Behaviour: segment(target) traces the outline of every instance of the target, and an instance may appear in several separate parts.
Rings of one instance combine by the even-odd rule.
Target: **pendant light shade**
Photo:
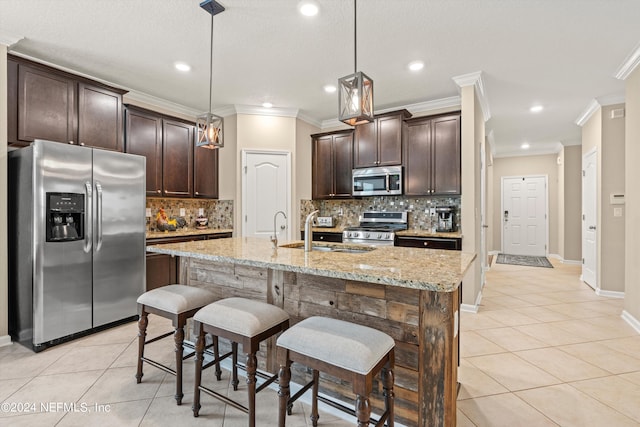
[[[223,12],[225,8],[214,0],[206,0],[199,4],[205,10],[211,14],[211,22],[210,59],[209,111],[197,117],[196,123],[197,137],[196,146],[210,149],[223,148],[224,144],[223,118],[216,115],[212,114],[212,90],[213,52],[213,19],[216,14]]]
[[[339,98],[339,120],[346,124],[353,126],[364,123],[370,122],[374,120],[373,102],[373,80],[362,72],[357,71],[357,0],[354,0],[354,73],[350,75],[340,78],[338,82]]]

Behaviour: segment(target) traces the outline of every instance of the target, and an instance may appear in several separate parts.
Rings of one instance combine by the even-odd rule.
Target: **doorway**
[[[515,255],[546,256],[548,235],[548,223],[547,202],[548,198],[547,187],[547,176],[521,176],[517,177],[502,177],[502,207],[501,211],[503,228],[502,233],[502,249],[503,253]]]
[[[583,156],[583,168],[582,173],[583,177],[582,194],[582,255],[583,259],[582,270],[582,280],[594,289],[597,289],[597,202],[596,198],[597,186],[597,152],[595,149]]]
[[[242,237],[250,237],[269,238],[274,233],[274,216],[277,211],[285,212],[287,219],[278,216],[276,225],[279,241],[290,240],[290,232],[291,217],[290,213],[291,197],[291,181],[290,172],[291,156],[289,152],[283,151],[259,150],[242,150]]]

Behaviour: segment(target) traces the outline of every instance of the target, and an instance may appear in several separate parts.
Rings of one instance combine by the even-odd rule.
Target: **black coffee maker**
[[[73,193],[55,193],[51,192],[46,194],[47,199],[46,228],[46,242],[64,242],[80,240],[84,239],[84,222],[85,218],[84,211],[84,195]]]
[[[445,206],[441,207],[437,207],[436,210],[437,219],[436,232],[453,232],[457,231],[457,227],[455,219],[457,208],[453,206]]]

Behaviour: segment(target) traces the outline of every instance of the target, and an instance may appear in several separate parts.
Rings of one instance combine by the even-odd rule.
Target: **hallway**
[[[601,297],[580,280],[580,266],[563,264],[551,258],[554,268],[524,267],[494,263],[488,273],[479,312],[475,314],[464,312],[461,319],[461,365],[459,375],[461,386],[458,399],[458,426],[640,426],[640,335],[620,317],[624,300]]]

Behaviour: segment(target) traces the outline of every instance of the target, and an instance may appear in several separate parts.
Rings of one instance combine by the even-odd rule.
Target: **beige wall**
[[[0,89],[0,129],[0,237],[0,279],[0,346],[11,343],[8,333],[8,267],[7,263],[8,255],[7,228],[7,131],[8,127],[7,122],[7,78],[7,46],[0,44]]]
[[[296,122],[296,161],[295,165],[296,173],[294,177],[295,192],[294,193],[294,209],[292,212],[293,217],[292,230],[292,238],[295,239],[301,238],[299,234],[294,232],[301,229],[300,218],[301,214],[300,209],[300,200],[310,200],[312,196],[312,175],[311,171],[312,157],[312,145],[310,135],[315,133],[319,133],[320,129],[302,120],[298,119]]]
[[[581,225],[582,205],[582,147],[578,145],[574,146],[568,146],[563,149],[563,170],[564,188],[563,186],[564,197],[559,199],[559,208],[561,203],[564,211],[564,226],[560,225],[564,232],[563,250],[560,254],[564,260],[580,262],[582,255]]]
[[[236,192],[236,179],[239,167],[239,163],[237,160],[237,115],[224,117],[225,146],[219,151],[219,166],[218,170],[219,186],[219,200],[235,200]],[[234,202],[234,215],[237,210],[237,206]],[[234,218],[234,236],[235,234],[235,226],[237,218]]]
[[[616,104],[602,107],[592,115],[582,128],[582,155],[586,154],[596,150],[597,154],[597,191],[596,195],[597,217],[597,270],[596,274],[597,288],[607,291],[624,292],[625,224],[624,217],[613,217],[613,207],[609,202],[609,194],[614,193],[624,193],[625,183],[625,122],[624,118],[611,119],[611,110],[615,109],[624,108],[624,104]]]
[[[640,325],[640,238],[640,184],[640,167],[640,157],[640,67],[636,68],[625,81],[626,105],[625,152],[625,182],[626,186],[625,203],[625,231],[628,236],[634,236],[625,240],[625,314],[631,316],[635,319],[636,325]]]
[[[484,120],[480,104],[476,95],[474,85],[461,87],[462,120],[461,129],[461,165],[462,169],[461,180],[462,193],[461,198],[461,231],[463,235],[462,244],[462,251],[476,253],[477,257],[463,279],[463,293],[462,298],[464,304],[475,306],[483,285],[481,281],[481,264],[480,255],[481,249],[480,226],[480,157],[481,147],[485,140],[484,129]]]
[[[557,156],[558,180],[557,202],[558,204],[557,221],[559,225],[558,230],[558,253],[564,260],[565,246],[565,229],[563,225],[565,224],[565,206],[564,202],[565,194],[565,177],[564,172],[565,158],[565,148],[563,147]]]
[[[551,254],[558,254],[559,249],[558,240],[558,177],[557,154],[514,157],[495,158],[493,162],[493,198],[492,202],[494,214],[489,226],[493,231],[493,244],[492,251],[500,251],[502,244],[502,230],[501,207],[502,190],[501,185],[503,177],[546,175],[548,186],[549,240],[547,252]]]

